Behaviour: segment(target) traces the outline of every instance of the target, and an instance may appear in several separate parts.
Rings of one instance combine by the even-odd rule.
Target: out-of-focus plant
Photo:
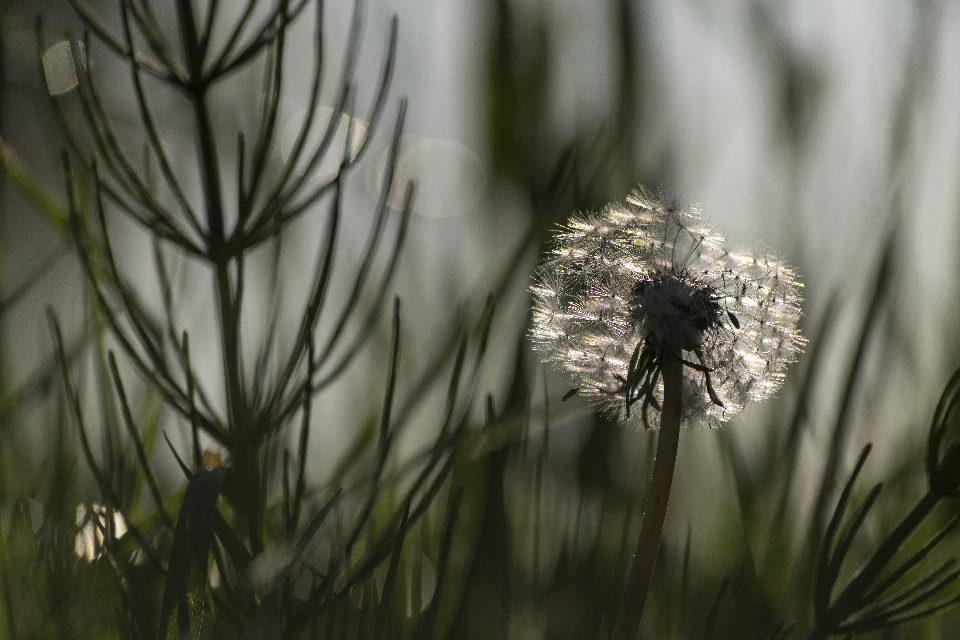
[[[126,611],[115,619],[118,635],[139,637],[224,636],[269,633],[271,637],[377,637],[415,630],[428,638],[437,624],[441,590],[425,597],[415,616],[397,614],[397,577],[408,530],[437,528],[447,538],[432,566],[446,567],[458,502],[436,508],[431,524],[423,518],[447,487],[458,443],[469,424],[470,388],[483,354],[491,313],[463,329],[444,359],[455,363],[436,440],[403,467],[403,480],[386,481],[398,461],[395,451],[403,422],[420,396],[408,397],[398,418],[401,304],[386,304],[410,218],[413,186],[394,184],[405,110],[402,102],[394,117],[367,239],[353,265],[338,252],[347,222],[354,225],[358,207],[348,191],[364,158],[374,159],[375,134],[386,113],[397,42],[397,20],[391,24],[379,80],[362,120],[358,116],[356,67],[361,37],[361,5],[356,6],[333,95],[324,95],[329,58],[323,3],[298,0],[244,2],[236,14],[216,0],[201,10],[189,0],[175,2],[175,26],[164,24],[149,2],[121,1],[114,30],[82,1],[70,2],[85,26],[84,38],[70,44],[78,80],[76,91],[53,96],[53,105],[71,146],[63,161],[68,183],[69,228],[92,294],[92,320],[104,329],[97,344],[104,451],[95,453],[86,401],[56,318],[52,318],[71,419],[78,427],[83,456],[99,487],[99,505],[91,505],[99,559],[110,562]],[[308,454],[316,400],[345,374],[386,319],[393,319],[384,383],[367,380],[368,392],[383,387],[377,423],[365,422],[360,410],[351,444],[332,476],[310,483]],[[280,339],[290,318],[279,315],[281,270],[294,225],[312,215],[322,230],[308,289],[289,345]],[[210,385],[208,369],[199,368],[179,300],[177,265],[197,287],[196,274],[210,275],[209,309],[189,309],[216,319],[223,386]],[[292,52],[291,29],[313,19],[306,113],[286,156],[280,158],[281,106],[288,83],[286,62]],[[144,297],[117,253],[116,221],[132,221],[149,243],[161,301],[159,312]],[[98,76],[98,58],[113,55],[126,67],[137,125],[120,129],[113,104],[115,89]],[[246,125],[225,133],[220,91],[239,91],[238,78],[253,76],[263,84]],[[188,482],[172,494],[155,468],[155,445],[161,432]],[[164,419],[144,423],[131,398],[129,364],[144,388],[162,401]],[[167,435],[174,421],[186,426],[188,450],[179,449]],[[267,252],[268,284],[259,290],[251,272]],[[257,336],[243,327],[258,312],[267,315],[266,330]],[[49,50],[41,25],[37,29],[41,55]],[[258,299],[271,301],[269,310],[250,309]],[[473,335],[477,337],[473,364],[466,358]],[[101,524],[119,517],[127,530]],[[423,550],[404,564],[427,561]],[[405,194],[401,208],[391,206],[400,190]],[[335,172],[320,176],[319,167],[333,164]],[[181,105],[176,116],[159,103]],[[213,554],[213,579],[206,563]]]
[[[40,46],[43,61],[73,74],[48,87],[72,147],[64,161],[69,187],[66,208],[1,141],[0,158],[8,177],[74,246],[86,273],[90,298],[82,335],[54,326],[59,366],[40,370],[31,398],[43,397],[54,444],[37,479],[17,472],[18,443],[4,441],[0,515],[0,637],[219,637],[574,638],[611,636],[639,524],[637,509],[653,462],[651,437],[568,401],[532,367],[521,322],[505,342],[517,356],[503,401],[490,395],[482,422],[471,405],[505,275],[479,318],[462,314],[437,341],[437,355],[410,383],[400,303],[389,304],[391,283],[409,217],[410,192],[394,180],[404,107],[392,119],[387,94],[396,36],[392,29],[379,79],[357,78],[360,20],[355,18],[333,80],[321,3],[304,0],[221,2],[119,0],[113,15],[97,14],[81,0],[71,1],[86,29],[81,40]],[[956,535],[955,377],[928,437],[927,490],[916,490],[920,456],[906,454],[885,475],[884,491],[857,492],[863,460],[839,490],[861,391],[884,380],[869,369],[873,348],[889,348],[897,278],[892,241],[876,264],[874,283],[849,358],[835,339],[852,292],[842,290],[803,331],[811,340],[780,396],[766,403],[765,428],[745,445],[736,426],[702,435],[720,446],[733,483],[710,477],[718,503],[702,510],[711,527],[668,523],[639,636],[647,638],[797,638],[860,633],[941,637],[956,625],[954,567],[949,558]],[[514,194],[533,220],[504,272],[516,275],[530,243],[546,242],[548,225],[573,210],[595,209],[637,182],[677,185],[675,147],[660,119],[662,60],[652,54],[648,3],[611,0],[611,111],[571,126],[551,116],[562,34],[543,6],[498,0],[491,4],[484,80],[494,192]],[[787,155],[799,185],[815,159],[818,96],[831,79],[794,43],[778,14],[756,5],[760,60],[782,83]],[[350,443],[332,472],[317,478],[308,455],[318,427],[318,403],[352,403],[349,420],[332,426]],[[622,407],[641,417],[656,371],[641,350],[625,354]],[[921,73],[909,73],[891,140],[891,184],[902,185],[901,174]],[[373,161],[387,119],[390,138],[378,201],[368,212],[354,194],[362,166]],[[307,96],[302,124],[289,126],[283,104],[294,56],[315,65],[302,84]],[[308,218],[319,228],[314,270],[305,269],[290,244]],[[295,269],[309,285],[293,316],[273,285]],[[418,402],[444,384],[446,394],[439,423],[412,424]],[[333,385],[358,369],[364,345],[378,357],[346,399]],[[436,433],[419,454],[401,458],[401,438],[414,429]],[[366,243],[351,255],[344,243],[355,218],[370,219]],[[830,425],[813,461],[803,443],[823,411]],[[213,357],[191,319],[198,314],[215,325]],[[314,50],[293,49],[293,33],[312,22]],[[826,372],[841,362],[844,372],[832,407]],[[638,296],[662,290],[665,280],[654,273]],[[2,417],[23,396],[5,391]],[[131,261],[127,241],[147,248]]]
[[[808,638],[813,640],[835,635],[865,632],[892,626],[931,615],[960,601],[960,595],[948,589],[960,576],[956,556],[930,567],[933,561],[927,557],[944,547],[949,535],[960,522],[955,506],[946,523],[922,542],[917,543],[909,558],[898,552],[916,538],[923,535],[921,527],[933,510],[945,499],[955,502],[960,492],[960,369],[948,383],[934,413],[928,437],[926,463],[929,487],[927,492],[887,535],[862,567],[840,588],[840,575],[863,523],[880,494],[883,483],[876,484],[857,509],[848,516],[849,502],[854,485],[870,451],[869,444],[863,451],[841,495],[825,535],[817,561],[814,603],[815,625]],[[841,531],[845,518],[849,521]]]

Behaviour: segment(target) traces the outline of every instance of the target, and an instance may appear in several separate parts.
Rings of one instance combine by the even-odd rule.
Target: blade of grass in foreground
[[[204,593],[206,588],[208,556],[211,542],[217,502],[227,469],[223,467],[197,469],[193,474],[187,487],[178,519],[168,568],[160,619],[159,638],[167,640],[176,640],[186,633],[191,637],[198,637],[202,617]]]

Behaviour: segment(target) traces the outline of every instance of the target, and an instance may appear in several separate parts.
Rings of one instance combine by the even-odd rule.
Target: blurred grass
[[[399,355],[385,352],[367,407],[356,407],[352,443],[339,468],[314,486],[299,486],[300,440],[268,441],[257,452],[270,491],[263,487],[263,548],[244,534],[236,497],[220,504],[213,555],[219,578],[202,588],[207,622],[199,622],[199,637],[236,637],[269,631],[281,619],[292,637],[477,638],[577,638],[609,636],[636,538],[652,452],[650,439],[560,402],[557,383],[534,362],[520,330],[504,351],[516,354],[502,394],[490,395],[475,382],[488,359],[489,326],[501,319],[495,302],[527,284],[519,265],[542,246],[553,223],[622,195],[636,183],[671,184],[671,163],[643,164],[637,154],[652,138],[655,67],[642,25],[649,3],[609,2],[618,27],[611,35],[617,92],[608,116],[569,132],[546,118],[553,92],[549,81],[559,46],[543,9],[524,14],[519,2],[491,2],[483,88],[495,189],[518,188],[527,199],[530,235],[520,243],[485,310],[451,327],[436,360],[404,388],[391,412]],[[868,459],[861,473],[871,479],[850,484],[848,517],[868,501],[874,481],[886,482],[865,517],[852,537],[837,569],[836,591],[817,594],[816,562],[840,496],[853,468],[852,433],[867,385],[885,389],[894,373],[869,369],[867,360],[892,329],[883,319],[894,312],[903,248],[891,241],[876,259],[866,307],[854,306],[861,292],[841,291],[804,323],[810,344],[779,398],[766,409],[761,438],[746,442],[730,424],[719,437],[723,470],[732,481],[700,476],[697,481],[719,486],[722,503],[710,506],[710,532],[695,522],[674,524],[661,554],[641,638],[806,638],[816,626],[816,597],[830,601],[875,554],[883,539],[925,495],[922,441],[900,451],[894,468],[878,468]],[[23,392],[0,387],[4,403],[0,471],[0,638],[157,637],[169,559],[177,543],[163,510],[175,519],[188,486],[183,476],[150,478],[149,468],[171,420],[156,387],[130,397],[107,341],[105,319],[88,311],[89,338],[63,345],[61,360],[47,363],[32,394],[41,396],[42,419],[26,416]],[[787,156],[801,166],[821,81],[785,40],[773,35],[772,72],[784,80],[780,110]],[[132,526],[92,562],[76,555],[77,509],[100,493]],[[68,214],[6,142],[0,152],[7,177],[58,232],[69,232]],[[411,409],[433,388],[446,394],[439,438],[417,457],[402,460],[392,447],[403,431],[430,429]],[[892,183],[906,170],[910,115],[921,105],[923,72],[906,83],[890,144]],[[82,376],[90,392],[77,398],[97,405],[103,431],[98,450],[82,451],[72,390],[82,348],[94,359]],[[960,619],[950,608],[927,619],[859,635],[868,638],[950,638]],[[283,554],[291,540],[298,541],[300,576],[281,587],[285,573],[258,575],[251,567],[268,552]],[[955,499],[946,499],[918,529],[928,537],[957,516]],[[54,445],[36,461],[22,454],[38,421]],[[927,563],[948,562],[959,539],[954,531],[931,554]],[[776,34],[776,17],[756,4],[757,33]],[[314,608],[294,619],[282,618],[288,602],[299,598]],[[860,317],[852,336],[840,331],[841,312]],[[919,384],[940,388],[948,376],[931,372]],[[837,369],[847,372],[836,389],[823,389]],[[912,538],[899,553],[901,560],[923,547]],[[223,490],[237,497],[249,484],[241,482]],[[403,331],[395,309],[393,347]],[[717,555],[696,549],[707,536]],[[297,526],[294,510],[309,509]],[[925,60],[920,37],[916,59]],[[951,583],[943,597],[959,593]]]

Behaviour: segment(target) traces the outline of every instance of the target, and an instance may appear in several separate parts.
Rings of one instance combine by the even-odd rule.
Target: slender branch
[[[633,563],[612,640],[635,640],[639,628],[659,549],[677,455],[682,412],[682,362],[668,350],[663,353],[663,375],[664,393],[663,406],[652,479]]]

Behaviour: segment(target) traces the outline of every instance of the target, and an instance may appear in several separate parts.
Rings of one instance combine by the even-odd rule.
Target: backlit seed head
[[[794,360],[805,342],[798,332],[800,286],[791,269],[770,254],[749,255],[727,252],[721,237],[700,224],[699,210],[642,190],[633,192],[624,203],[609,204],[598,214],[576,215],[556,237],[551,251],[540,267],[532,290],[534,302],[531,342],[544,358],[571,375],[581,394],[598,399],[609,410],[649,427],[658,424],[661,395],[660,360],[667,350],[684,361],[684,418],[688,424],[708,418],[725,419],[740,411],[746,400],[766,398],[780,387],[785,366]]]

